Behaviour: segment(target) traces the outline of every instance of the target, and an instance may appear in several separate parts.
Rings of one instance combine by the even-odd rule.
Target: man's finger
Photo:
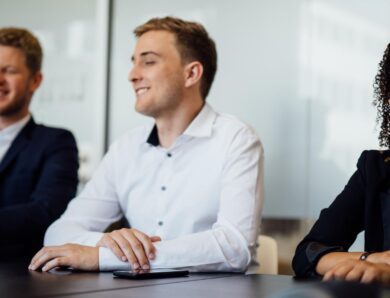
[[[45,264],[50,260],[54,258],[62,256],[62,248],[58,247],[48,247],[44,249],[43,248],[42,252],[31,266],[30,270],[35,270],[41,267]]]
[[[44,247],[38,251],[33,257],[28,268],[31,269],[32,265],[33,266],[43,253],[43,250],[47,248]]]
[[[117,242],[112,239],[110,235],[106,234],[107,235],[104,235],[101,241],[100,240],[97,246],[101,246],[109,248],[121,261],[127,261],[127,259],[125,255],[117,243]]]
[[[115,233],[111,233],[111,236],[116,243],[117,243],[121,250],[125,255],[129,263],[132,264],[132,269],[136,269],[140,268],[140,265],[136,256],[134,252],[131,243],[121,234],[124,232],[113,232]]]
[[[148,258],[147,258],[145,249],[141,241],[136,237],[132,231],[128,232],[125,232],[124,235],[126,239],[130,244],[133,251],[138,261],[138,264],[144,269],[148,269],[150,268]]]
[[[148,259],[154,259],[155,255],[155,248],[150,237],[149,237],[145,234],[139,231],[135,230],[134,229],[134,234],[142,244],[145,252]]]
[[[48,262],[43,266],[42,271],[48,271],[54,268],[67,265],[71,265],[70,264],[66,264],[65,260],[67,260],[63,257],[58,257],[53,259]]]
[[[47,251],[51,250],[52,249],[56,247],[54,246],[45,246],[47,247],[42,247],[34,256],[31,261],[30,264],[29,268],[36,264],[36,263],[43,255],[47,253]]]

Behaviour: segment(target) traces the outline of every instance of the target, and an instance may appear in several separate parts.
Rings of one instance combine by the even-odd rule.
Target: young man
[[[77,149],[73,135],[69,132],[62,129],[49,128],[35,123],[29,111],[29,106],[34,93],[40,85],[42,78],[41,70],[42,52],[39,42],[31,33],[26,30],[14,28],[0,28],[0,232],[1,236],[0,245],[0,258],[7,259],[11,257],[30,257],[42,246],[44,234],[48,226],[62,214],[71,198],[75,195],[78,181],[77,177],[78,163]]]
[[[217,68],[217,55],[214,43],[200,24],[170,17],[152,19],[134,31],[138,39],[132,58],[133,67],[129,74],[136,96],[135,109],[140,113],[154,118],[156,124],[134,129],[112,145],[97,171],[82,193],[70,203],[64,215],[49,228],[45,236],[45,247],[34,256],[28,268],[35,270],[41,267],[45,271],[58,266],[66,266],[86,270],[104,270],[138,268],[169,268],[186,267],[194,271],[245,271],[254,254],[259,229],[263,187],[262,183],[263,153],[259,139],[253,130],[233,117],[217,113],[205,102]],[[107,226],[124,215],[132,228],[103,233]]]

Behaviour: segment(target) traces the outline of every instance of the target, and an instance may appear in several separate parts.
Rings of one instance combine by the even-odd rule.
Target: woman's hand
[[[372,263],[366,260],[367,261],[348,259],[337,264],[333,268],[326,272],[323,278],[324,281],[332,280],[333,279],[351,281],[356,281],[364,283],[368,283],[377,282],[388,285],[390,284],[390,265],[382,263]]]

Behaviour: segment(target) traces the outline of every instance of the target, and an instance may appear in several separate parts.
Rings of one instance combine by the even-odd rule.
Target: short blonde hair
[[[134,31],[135,36],[138,38],[147,32],[151,31],[160,30],[167,31],[174,34],[176,38],[177,47],[181,57],[184,62],[189,62],[193,60],[200,62],[204,68],[201,84],[201,94],[204,101],[208,94],[214,79],[217,68],[217,53],[215,43],[209,36],[204,27],[200,23],[186,21],[175,17],[165,17],[163,18],[152,18],[144,24],[137,27]]]

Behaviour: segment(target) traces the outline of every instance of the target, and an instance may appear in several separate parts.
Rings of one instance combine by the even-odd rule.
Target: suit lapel
[[[36,125],[32,117],[26,125],[17,136],[8,150],[0,164],[0,173],[1,175],[4,171],[10,164],[27,145],[30,141],[30,139],[32,131]]]

